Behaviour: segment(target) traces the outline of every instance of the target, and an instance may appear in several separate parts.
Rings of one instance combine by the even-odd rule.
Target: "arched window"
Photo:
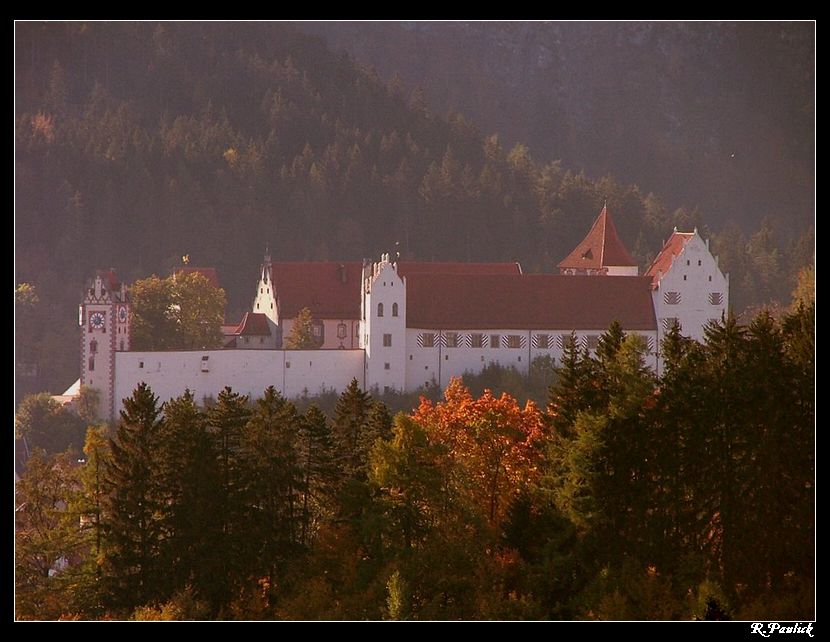
[[[378,303],[377,310],[377,316],[379,317],[383,317],[384,315],[384,308],[383,303]]]
[[[392,316],[394,317],[398,317],[398,304],[396,301],[392,306]]]

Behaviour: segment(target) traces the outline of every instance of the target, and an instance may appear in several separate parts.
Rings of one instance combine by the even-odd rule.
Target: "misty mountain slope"
[[[565,165],[598,177],[608,173],[662,195],[672,205],[700,205],[714,228],[731,219],[748,231],[756,228],[765,215],[781,221],[780,230],[788,235],[802,230],[813,220],[815,99],[814,88],[815,31],[810,23],[302,23],[301,30],[323,36],[333,49],[347,51],[362,63],[374,66],[385,79],[397,72],[408,87],[422,87],[428,104],[440,113],[458,110],[478,123],[485,132],[498,132],[507,143],[524,142],[540,160],[562,159]]]

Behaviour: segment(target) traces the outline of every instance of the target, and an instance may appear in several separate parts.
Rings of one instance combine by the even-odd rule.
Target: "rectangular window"
[[[496,348],[496,349],[501,347],[500,345],[501,341],[500,339],[500,335],[490,335],[489,342],[491,348]]]
[[[655,346],[655,341],[654,337],[649,336],[646,341],[646,345],[647,353],[650,354],[654,352]]]
[[[709,295],[709,303],[712,305],[723,305],[723,294],[719,292],[710,292]]]
[[[435,345],[435,333],[421,333],[418,337],[418,343],[420,347],[427,348],[433,348]]]
[[[521,342],[522,337],[519,335],[507,335],[507,347],[513,349],[518,349],[522,347],[522,340]]]
[[[392,337],[391,333],[388,333],[383,335],[383,346],[386,347],[391,347],[392,345]]]
[[[451,348],[457,348],[459,344],[459,334],[456,332],[449,332],[445,334],[446,338],[446,347]]]
[[[539,335],[535,335],[535,347],[541,349],[546,349],[550,347],[549,343],[549,335],[545,334],[541,334]]]
[[[668,291],[664,293],[664,303],[670,305],[676,305],[681,303],[681,294],[678,292],[672,292]]]
[[[599,340],[599,335],[587,335],[585,338],[585,344],[588,350],[596,350],[598,346]]]
[[[347,327],[345,323],[339,323],[337,327],[337,337],[340,339],[345,339],[347,335]]]
[[[557,346],[560,350],[564,350],[569,343],[572,335],[568,334],[561,334],[557,336]]]
[[[475,333],[470,335],[470,347],[475,348],[480,348],[484,347],[484,335],[479,333]]]
[[[285,365],[286,369],[290,368],[291,367],[291,363],[290,361],[286,361]]]
[[[320,324],[315,324],[312,326],[313,336],[316,338],[320,338],[322,334],[322,325]]]
[[[142,369],[144,368],[144,363],[143,361],[139,361],[139,368]]]
[[[388,362],[384,364],[384,369],[386,370],[390,370],[390,362],[389,364]]]
[[[90,371],[94,371],[94,357],[89,357],[88,366],[88,370]]]
[[[201,359],[201,371],[204,372],[209,372],[209,357],[204,355]]]

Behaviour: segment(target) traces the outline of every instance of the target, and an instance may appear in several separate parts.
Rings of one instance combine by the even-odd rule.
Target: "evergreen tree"
[[[109,491],[103,506],[103,522],[106,534],[105,559],[106,568],[107,598],[110,605],[118,609],[127,609],[166,597],[167,576],[159,555],[164,531],[161,517],[164,510],[164,498],[161,491],[157,459],[161,446],[160,440],[161,414],[157,398],[147,384],[141,383],[124,403],[115,439],[110,443],[111,457],[106,466],[106,483]]]
[[[370,395],[361,389],[356,379],[352,379],[349,385],[340,396],[335,407],[335,416],[333,424],[333,434],[343,472],[349,478],[365,479],[366,453],[363,449],[363,437],[372,403]]]
[[[213,440],[208,432],[206,415],[195,405],[193,393],[188,390],[181,396],[167,401],[164,406],[164,419],[161,431],[161,444],[158,461],[166,508],[162,520],[165,536],[163,558],[175,591],[181,591],[189,587],[196,597],[210,599],[215,574],[219,571],[216,552],[220,539],[215,503],[219,493],[219,479]]]
[[[303,544],[309,543],[312,538],[316,523],[330,514],[333,509],[334,495],[339,475],[331,429],[325,416],[316,405],[312,404],[308,409],[300,424],[300,462],[303,478],[303,493],[302,524],[300,540]]]
[[[212,579],[211,602],[215,609],[228,605],[233,595],[241,585],[246,567],[245,519],[248,515],[248,510],[244,503],[243,472],[244,459],[241,451],[242,435],[251,414],[247,396],[236,393],[226,386],[218,395],[216,404],[208,410],[208,433],[212,439],[218,479],[218,493],[214,501],[214,517],[218,534],[217,550],[222,551],[218,558],[217,572]]]
[[[299,312],[292,326],[291,332],[286,340],[285,345],[286,349],[293,350],[303,350],[316,349],[320,347],[320,342],[314,335],[314,331],[313,318],[311,312],[308,308],[303,308]]]
[[[299,499],[302,482],[298,458],[299,420],[295,407],[270,386],[262,398],[257,400],[240,442],[243,461],[241,469],[242,498],[246,512],[242,526],[246,561],[250,572],[267,574],[269,587],[277,586],[278,572],[297,552],[301,531],[301,513]]]

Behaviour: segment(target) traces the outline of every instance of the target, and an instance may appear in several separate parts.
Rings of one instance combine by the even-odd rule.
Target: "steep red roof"
[[[308,307],[315,318],[346,319],[360,319],[360,283],[362,275],[362,261],[344,262],[272,262],[271,277],[278,301],[280,318],[295,318],[302,308]],[[401,276],[420,274],[521,274],[519,263],[462,263],[440,262],[399,262],[398,271]]]
[[[218,275],[215,268],[211,267],[178,267],[173,269],[173,275],[198,273],[203,276],[215,287],[219,288],[220,286]]]
[[[607,207],[605,205],[584,240],[564,259],[557,266],[564,269],[598,269],[609,266],[637,266],[637,264],[627,251],[619,237]]]
[[[270,330],[267,317],[264,313],[256,313],[246,312],[242,320],[233,334],[241,336],[257,336],[270,335]]]
[[[651,295],[651,278],[623,276],[604,278],[557,275],[413,275],[407,279],[407,327],[441,330],[490,329],[605,330],[615,319],[627,330],[655,330],[656,324]]]
[[[688,233],[678,232],[675,230],[671,237],[667,240],[659,254],[655,258],[645,273],[645,276],[651,277],[655,286],[660,275],[665,275],[671,266],[675,256],[680,254],[686,244],[694,234],[694,232]]]

